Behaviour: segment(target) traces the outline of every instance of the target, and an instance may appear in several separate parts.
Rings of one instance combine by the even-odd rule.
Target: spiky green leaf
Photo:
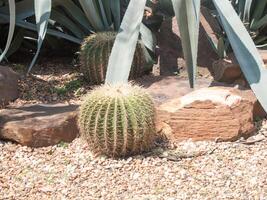
[[[10,21],[9,22],[9,30],[8,37],[5,49],[4,50],[1,54],[0,57],[0,63],[5,57],[6,53],[7,53],[12,41],[13,35],[14,35],[16,15],[14,14],[16,13],[15,0],[10,0],[8,1],[9,3]]]
[[[38,35],[38,40],[37,51],[29,67],[28,72],[29,73],[35,63],[38,56],[40,52],[41,47],[47,31],[48,19],[49,21],[51,11],[52,3],[52,1],[50,0],[36,0],[34,1],[35,11],[35,15],[37,27]]]
[[[266,93],[267,77],[267,71],[264,66],[264,64],[260,55],[245,27],[244,26],[228,0],[213,0],[214,3],[218,11],[223,25],[235,54],[238,61],[245,76],[256,96],[265,110],[267,111],[267,97]]]
[[[184,52],[184,56],[186,61],[189,79],[190,83],[190,87],[194,87],[197,67],[197,58],[198,42],[199,32],[200,10],[200,0],[172,0],[175,13],[179,27],[181,36],[183,52]]]
[[[127,83],[129,75],[138,38],[140,30],[140,27],[146,2],[146,0],[131,0],[124,17],[118,34],[117,36],[111,53],[107,70],[105,83],[109,84],[122,83]]]

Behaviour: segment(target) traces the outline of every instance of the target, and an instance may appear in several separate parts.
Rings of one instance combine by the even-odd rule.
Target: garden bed
[[[172,142],[156,141],[156,146],[152,151],[136,156],[117,160],[100,157],[96,158],[90,153],[88,145],[79,138],[70,143],[62,142],[54,146],[39,148],[32,148],[5,141],[0,141],[0,196],[4,199],[51,199],[153,199],[214,199],[218,198],[233,199],[263,198],[267,196],[267,163],[266,159],[267,139],[267,124],[265,120],[256,124],[259,129],[255,135],[247,139],[241,138],[235,142],[219,143],[215,141],[211,142],[193,142],[189,140],[182,142]],[[92,89],[84,80],[77,67],[67,62],[55,61],[41,63],[35,67],[32,75],[27,78],[23,76],[24,68],[20,65],[12,65],[13,69],[22,75],[19,84],[20,96],[15,102],[11,103],[9,107],[43,103],[48,104],[62,103],[71,104],[81,104],[84,95]],[[137,81],[148,87],[160,81],[164,82],[166,89],[177,85],[169,85],[169,80],[159,76],[149,75]],[[210,75],[205,71],[200,70],[201,82],[210,81]],[[182,69],[177,79],[182,80],[182,85],[187,84],[185,69]],[[181,93],[171,94],[165,98],[172,98],[176,95],[183,95],[186,91],[176,89]],[[161,89],[157,85],[149,88],[156,93]]]

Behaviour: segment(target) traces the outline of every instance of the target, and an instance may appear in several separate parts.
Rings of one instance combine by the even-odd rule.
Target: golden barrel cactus
[[[80,54],[81,71],[84,75],[85,79],[91,84],[100,84],[104,82],[106,74],[109,57],[116,37],[116,32],[102,32],[91,35],[85,39],[81,47]],[[144,45],[139,41],[137,44],[132,66],[129,78],[134,79],[138,78],[152,70],[153,63],[146,60],[145,53],[145,49]]]
[[[155,109],[154,104],[151,98],[143,88],[129,84],[111,85],[107,85],[101,86],[92,91],[86,98],[80,109],[79,119],[78,122],[82,137],[87,140],[90,148],[94,154],[106,155],[110,157],[123,157],[140,153],[149,150],[153,145],[156,133],[155,126]]]

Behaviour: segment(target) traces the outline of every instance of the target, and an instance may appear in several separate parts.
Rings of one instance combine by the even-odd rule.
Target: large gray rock
[[[63,104],[47,105],[40,104],[38,105],[28,105],[21,107],[16,108],[4,109],[0,111],[0,138],[17,142],[23,145],[34,147],[40,147],[53,145],[57,144],[61,142],[70,142],[75,139],[78,135],[78,129],[76,121],[78,116],[77,105],[67,105]]]
[[[10,101],[17,99],[19,94],[18,91],[18,83],[19,75],[13,71],[13,70],[8,67],[0,66],[0,106],[3,105],[7,104]]]

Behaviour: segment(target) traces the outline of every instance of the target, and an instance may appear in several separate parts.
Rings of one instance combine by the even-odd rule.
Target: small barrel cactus
[[[92,152],[97,155],[105,155],[111,157],[123,157],[137,154],[150,149],[154,142],[156,130],[155,129],[155,108],[151,98],[143,88],[129,84],[111,85],[107,85],[101,86],[92,91],[86,98],[80,109],[78,124],[80,129],[82,138],[86,139]]]
[[[116,37],[116,32],[102,32],[91,35],[85,39],[81,47],[80,56],[81,67],[81,71],[84,75],[85,79],[92,84],[100,84],[104,82],[106,74],[109,57]],[[145,49],[144,45],[139,41],[137,44],[132,66],[129,78],[134,79],[140,77],[146,73],[152,70],[153,62],[147,62],[145,56]]]

